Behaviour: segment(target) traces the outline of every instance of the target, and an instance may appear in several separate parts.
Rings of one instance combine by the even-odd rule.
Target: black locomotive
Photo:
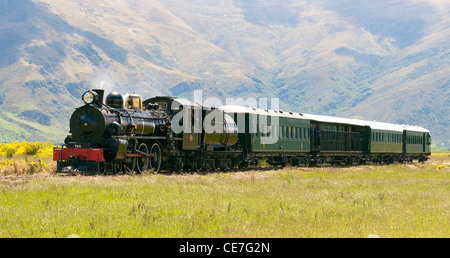
[[[161,165],[162,148],[167,144],[167,125],[170,118],[166,112],[157,110],[157,106],[150,105],[146,111],[142,110],[142,100],[140,96],[133,94],[123,97],[115,91],[106,97],[106,104],[103,103],[103,90],[87,91],[83,96],[84,106],[76,109],[70,120],[70,129],[71,135],[67,136],[64,148],[54,148],[54,159],[58,161],[57,172],[80,172],[104,174],[108,171],[133,173],[134,171],[141,172],[151,168],[159,172]]]
[[[54,158],[57,162],[57,172],[76,173],[140,173],[147,170],[158,172],[162,170],[176,171],[223,170],[238,168],[257,167],[262,160],[273,166],[284,166],[288,163],[295,166],[319,165],[324,163],[339,164],[367,164],[371,162],[406,162],[416,160],[425,162],[430,154],[431,135],[429,130],[418,127],[340,118],[235,106],[225,106],[217,108],[207,108],[185,99],[170,97],[155,97],[143,101],[139,95],[133,94],[122,96],[116,92],[109,94],[103,104],[104,90],[92,90],[83,94],[84,106],[76,109],[70,120],[70,135],[66,138],[64,147],[54,149]],[[204,124],[208,123],[215,130],[210,130]]]

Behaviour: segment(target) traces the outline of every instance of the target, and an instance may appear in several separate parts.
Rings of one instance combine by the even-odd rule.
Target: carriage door
[[[197,150],[200,148],[201,130],[202,126],[201,125],[197,125],[197,131],[195,125],[201,123],[201,116],[202,118],[201,109],[196,108],[192,107],[189,107],[191,112],[190,113],[191,118],[186,120],[183,120],[183,123],[186,122],[190,123],[190,132],[183,132],[183,150]],[[200,113],[196,113],[196,112],[200,112]]]
[[[371,135],[372,134],[371,129],[369,126],[365,126],[362,132],[361,131],[362,143],[362,150],[365,155],[369,155],[370,151]]]

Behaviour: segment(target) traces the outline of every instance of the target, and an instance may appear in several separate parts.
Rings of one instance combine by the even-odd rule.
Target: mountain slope
[[[303,0],[231,0],[223,1],[201,0],[100,0],[96,1],[76,0],[0,0],[0,141],[9,141],[17,139],[62,141],[68,130],[68,120],[73,109],[81,104],[80,97],[84,90],[100,87],[125,93],[135,92],[147,97],[158,95],[172,95],[192,98],[193,90],[202,88],[204,96],[231,97],[279,97],[283,109],[304,112],[352,117],[399,123],[418,124],[431,129],[438,145],[450,147],[448,128],[450,100],[449,74],[450,4],[440,0],[336,0],[307,1]]]

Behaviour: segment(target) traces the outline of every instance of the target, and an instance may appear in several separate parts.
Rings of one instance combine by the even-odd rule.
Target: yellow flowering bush
[[[20,142],[16,141],[12,143],[4,143],[0,144],[0,156],[5,156],[10,159],[14,155],[29,155],[41,157],[51,157],[53,154],[53,149],[54,145],[49,142],[37,142],[33,143],[27,142]]]
[[[0,156],[6,156],[6,151],[4,149],[3,144],[0,144]]]

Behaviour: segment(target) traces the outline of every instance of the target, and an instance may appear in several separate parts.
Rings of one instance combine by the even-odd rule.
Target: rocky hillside
[[[450,135],[448,131],[450,116],[450,27],[450,2],[442,0],[320,0],[316,1],[296,0],[151,0],[0,0],[0,141],[25,140],[50,140],[60,143],[68,132],[68,120],[73,109],[81,104],[81,95],[84,90],[100,87],[121,92],[135,92],[147,97],[158,95],[172,95],[192,98],[193,90],[201,88],[206,96],[216,96],[220,98],[254,96],[280,98],[283,109],[303,112],[361,118],[381,121],[422,125],[431,129],[437,146],[450,147]]]

